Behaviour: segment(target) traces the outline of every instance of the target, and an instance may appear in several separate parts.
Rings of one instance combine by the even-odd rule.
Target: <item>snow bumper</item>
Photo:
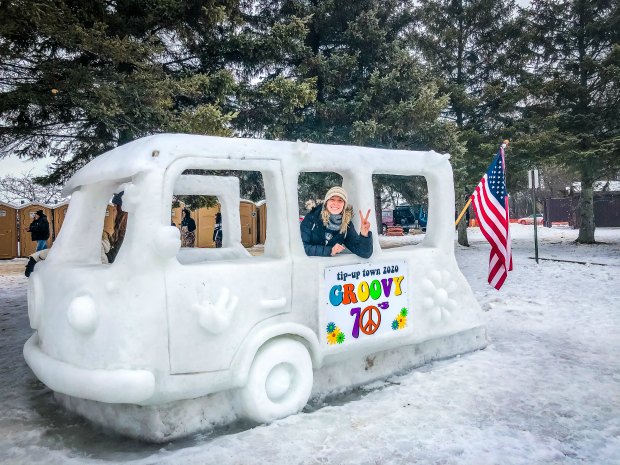
[[[147,370],[140,370],[120,369],[112,370],[80,368],[53,358],[42,352],[38,344],[38,336],[35,332],[24,345],[23,353],[26,361],[36,376],[53,391],[75,397],[108,403],[129,403],[134,404],[142,402],[150,398],[155,390],[155,378],[153,373]]]

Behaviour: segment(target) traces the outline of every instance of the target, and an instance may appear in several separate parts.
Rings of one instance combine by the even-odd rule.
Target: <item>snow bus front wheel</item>
[[[251,366],[246,385],[239,390],[239,399],[244,417],[262,423],[285,417],[298,412],[305,406],[309,399],[313,383],[313,375],[312,362],[307,349],[302,343],[289,339],[280,338],[270,341],[263,345],[258,351]]]

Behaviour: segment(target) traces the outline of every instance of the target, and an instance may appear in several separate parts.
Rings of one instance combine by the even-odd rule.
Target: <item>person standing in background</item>
[[[50,236],[50,232],[49,223],[46,216],[42,210],[37,210],[34,217],[34,221],[30,225],[27,231],[31,233],[31,239],[37,242],[36,252],[47,249],[47,241]]]
[[[186,208],[182,209],[181,233],[182,243],[182,247],[188,247],[193,248],[195,245],[195,235],[196,225],[194,219],[192,219],[190,215],[190,211]]]
[[[215,216],[215,221],[213,235],[213,240],[215,243],[215,247],[217,248],[221,248],[222,246],[222,239],[223,235],[222,226],[222,217],[220,212],[218,212]]]

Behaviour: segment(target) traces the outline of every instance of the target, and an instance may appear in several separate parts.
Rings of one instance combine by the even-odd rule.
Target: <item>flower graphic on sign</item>
[[[397,316],[392,322],[391,326],[393,330],[396,330],[405,328],[407,324],[407,318],[408,312],[407,308],[403,307]]]
[[[327,337],[327,341],[329,345],[342,344],[345,339],[345,334],[333,322],[329,322],[326,327]]]

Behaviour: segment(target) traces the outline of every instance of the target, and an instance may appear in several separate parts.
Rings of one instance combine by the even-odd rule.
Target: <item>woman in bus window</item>
[[[318,205],[307,214],[300,225],[302,239],[306,254],[310,256],[334,256],[346,249],[363,258],[368,258],[372,255],[373,249],[372,233],[370,232],[369,209],[365,216],[359,211],[361,221],[360,234],[356,232],[352,222],[353,214],[353,207],[348,204],[346,191],[341,187],[336,186],[329,189],[322,204]]]

